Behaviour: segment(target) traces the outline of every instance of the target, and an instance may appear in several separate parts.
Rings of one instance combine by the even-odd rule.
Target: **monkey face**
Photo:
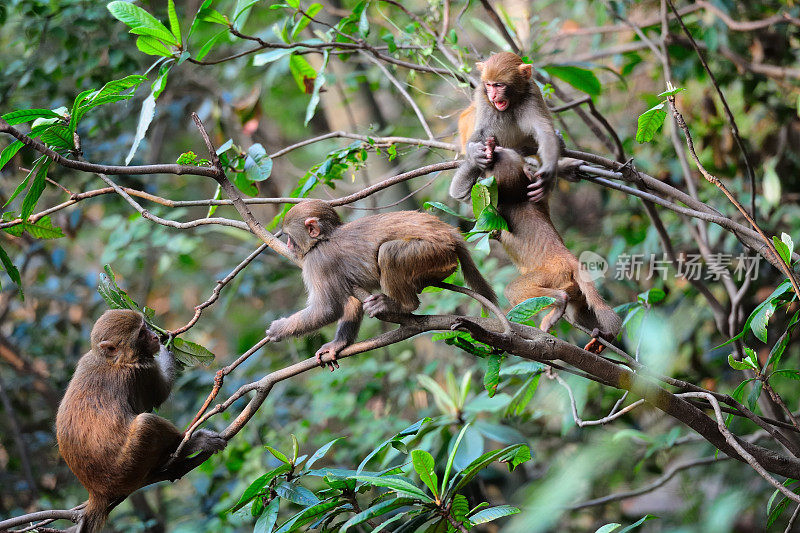
[[[508,90],[507,84],[501,82],[489,81],[485,81],[484,86],[488,100],[499,111],[505,111],[509,106],[510,101],[507,94]]]
[[[146,323],[143,320],[135,342],[137,346],[139,355],[151,356],[159,352],[160,348],[159,338],[153,330],[148,327]]]

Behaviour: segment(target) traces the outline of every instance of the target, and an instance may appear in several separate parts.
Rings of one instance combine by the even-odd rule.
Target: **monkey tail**
[[[104,498],[89,494],[89,498],[81,519],[77,526],[76,533],[99,533],[108,516],[108,507],[110,502]]]
[[[599,325],[599,328],[604,336],[616,337],[622,326],[622,321],[618,314],[610,307],[598,292],[594,283],[585,272],[581,272],[579,265],[576,270],[575,279],[589,306],[593,312]]]
[[[496,294],[487,281],[480,272],[473,260],[465,244],[459,243],[456,251],[466,283],[475,291],[489,300],[494,304],[498,306],[498,299]]]

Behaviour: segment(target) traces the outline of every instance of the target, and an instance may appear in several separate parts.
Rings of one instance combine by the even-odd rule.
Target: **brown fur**
[[[307,307],[291,316],[274,321],[266,332],[274,340],[301,335],[340,319],[335,339],[318,349],[317,358],[329,352],[334,360],[341,350],[355,340],[362,317],[362,309],[372,316],[412,312],[419,306],[418,294],[425,287],[443,280],[455,271],[460,261],[465,279],[472,288],[493,302],[497,301],[496,296],[473,262],[459,231],[432,215],[414,211],[405,211],[372,215],[344,224],[328,203],[320,200],[307,200],[291,208],[284,219],[283,230],[289,237],[289,246],[302,262],[303,277],[308,293]],[[362,306],[357,297],[378,290],[384,293],[367,297]]]
[[[551,221],[547,196],[540,202],[528,202],[525,197],[525,188],[528,182],[527,174],[533,174],[532,162],[525,162],[516,151],[498,147],[495,151],[494,175],[498,183],[498,209],[509,225],[509,230],[501,233],[500,241],[512,261],[518,268],[521,275],[506,287],[505,294],[512,306],[516,305],[529,298],[547,296],[557,299],[552,309],[543,319],[540,328],[546,332],[561,318],[565,311],[572,320],[592,331],[594,336],[602,336],[608,340],[615,338],[621,327],[621,319],[598,293],[593,282],[580,274],[580,265],[577,259],[567,248]],[[604,347],[594,339],[586,348],[599,353]]]
[[[100,530],[112,505],[147,483],[149,477],[163,465],[182,439],[182,433],[169,421],[149,412],[168,398],[174,378],[174,359],[166,350],[156,359],[159,348],[158,338],[145,324],[141,314],[128,310],[109,310],[99,318],[91,333],[91,350],[80,359],[57,413],[56,426],[59,449],[67,464],[89,493],[89,499],[78,531],[94,532]],[[224,447],[225,441],[214,433],[203,430],[189,442],[187,454],[203,448],[216,451]]]

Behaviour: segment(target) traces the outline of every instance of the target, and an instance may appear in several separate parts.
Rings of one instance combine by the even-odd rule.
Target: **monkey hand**
[[[467,159],[481,170],[485,170],[493,164],[492,150],[487,150],[487,144],[480,142],[470,142],[467,144],[466,151]]]
[[[337,360],[337,356],[341,350],[347,346],[348,342],[344,340],[336,340],[336,339],[325,344],[316,351],[316,357],[321,366],[327,364],[332,372],[339,367]],[[328,363],[323,363],[322,357],[326,354],[330,354],[331,359]]]
[[[217,432],[205,429],[199,429],[193,433],[186,447],[185,451],[186,455],[190,455],[196,452],[206,452],[215,453],[224,449],[228,442]]]
[[[279,341],[289,336],[287,329],[290,321],[286,318],[281,318],[272,322],[266,331],[265,336],[267,338],[272,342]]]
[[[529,201],[534,202],[538,202],[544,199],[550,191],[551,185],[554,181],[557,174],[556,165],[543,165],[535,172],[531,173],[531,167],[527,163],[524,167],[525,174],[532,181],[527,187],[527,196]]]

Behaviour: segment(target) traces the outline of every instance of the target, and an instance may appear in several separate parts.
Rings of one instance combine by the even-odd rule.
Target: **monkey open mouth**
[[[493,102],[493,103],[497,110],[501,111],[505,111],[508,107],[509,103],[509,101],[505,99],[498,99]]]

